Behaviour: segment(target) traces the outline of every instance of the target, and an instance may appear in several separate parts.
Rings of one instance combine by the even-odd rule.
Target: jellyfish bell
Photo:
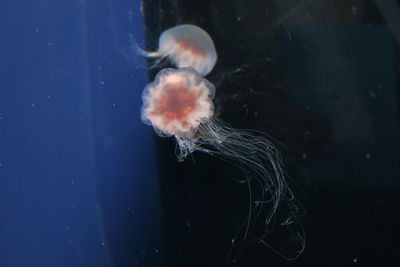
[[[144,54],[150,57],[159,57],[161,58],[168,57],[171,62],[178,68],[189,67],[193,68],[202,76],[204,76],[211,72],[217,61],[217,53],[213,41],[206,31],[196,25],[184,24],[165,30],[159,38],[158,50],[154,52],[144,52]]]
[[[147,86],[144,91],[142,97],[143,101],[142,114],[142,120],[147,124],[152,125],[156,132],[161,136],[192,137],[201,123],[211,118],[214,113],[214,107],[212,101],[215,89],[212,83],[203,78],[193,68],[185,68],[177,69],[167,68],[159,72],[154,81]]]

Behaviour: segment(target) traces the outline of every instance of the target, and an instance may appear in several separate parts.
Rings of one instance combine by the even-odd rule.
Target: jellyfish
[[[150,52],[142,51],[146,56],[163,58],[167,57],[177,68],[190,67],[196,70],[200,75],[204,76],[211,72],[217,61],[217,53],[213,41],[206,31],[195,25],[183,24],[166,30],[160,35],[159,39],[158,50],[154,52]]]
[[[253,201],[251,193],[250,182],[248,181],[250,194],[249,209],[249,214],[245,228],[247,233],[252,217],[253,203],[265,216],[265,225],[268,226],[278,209],[279,205],[285,204],[289,211],[282,225],[290,225],[296,216],[297,208],[293,203],[294,197],[286,182],[282,165],[282,160],[279,152],[275,147],[266,137],[253,134],[249,132],[232,128],[216,117],[214,112],[213,99],[215,92],[215,86],[203,77],[193,68],[183,68],[177,69],[167,68],[160,71],[152,82],[147,85],[143,93],[142,119],[145,124],[152,126],[157,134],[162,137],[174,137],[177,145],[177,161],[182,161],[191,153],[198,151],[219,157],[243,168],[249,180],[254,178],[261,187],[261,199]],[[266,244],[261,237],[259,242]]]

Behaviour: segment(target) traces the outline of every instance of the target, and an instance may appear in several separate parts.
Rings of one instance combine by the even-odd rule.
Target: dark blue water
[[[65,1],[59,0],[19,1],[3,1],[0,5],[0,80],[0,266],[132,266],[146,262],[146,266],[160,266],[163,252],[161,237],[159,201],[154,159],[153,130],[140,122],[141,92],[147,82],[145,61],[133,53],[126,57],[132,43],[143,44],[143,23],[138,1]]]

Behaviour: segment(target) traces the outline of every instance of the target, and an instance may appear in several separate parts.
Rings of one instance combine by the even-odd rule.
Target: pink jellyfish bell
[[[153,82],[147,85],[143,93],[142,119],[144,123],[151,125],[160,136],[171,136],[192,138],[200,124],[210,119],[214,113],[214,107],[212,101],[215,89],[212,83],[209,82],[198,74],[195,70],[188,68],[175,69],[167,68],[159,72]]]
[[[166,30],[160,35],[159,42],[158,51],[154,52],[145,52],[146,55],[152,57],[168,57],[176,67],[181,68],[186,67],[190,67],[196,70],[200,75],[204,76],[211,72],[217,61],[217,55],[213,41],[206,31],[197,26],[187,24],[183,24]]]

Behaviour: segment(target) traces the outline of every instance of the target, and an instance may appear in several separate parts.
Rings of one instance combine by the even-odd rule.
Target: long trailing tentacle
[[[247,244],[252,241],[265,245],[270,248],[279,255],[283,256],[284,254],[275,249],[264,240],[272,232],[272,228],[277,224],[290,227],[294,224],[296,238],[299,239],[297,252],[293,252],[294,256],[285,256],[286,259],[295,259],[304,249],[304,235],[298,218],[300,211],[296,202],[293,194],[286,181],[281,155],[278,150],[265,136],[255,135],[246,131],[233,129],[217,119],[212,119],[201,124],[200,125],[195,136],[188,138],[176,136],[178,147],[176,152],[179,161],[183,161],[189,154],[195,151],[201,151],[223,159],[236,165],[242,168],[244,174],[249,188],[249,211],[245,222],[240,229],[243,233],[243,239],[246,241],[252,219],[261,218],[265,221],[265,230],[261,237],[254,238],[245,242]],[[253,188],[250,186],[253,181],[259,185],[259,189],[260,194],[253,194]],[[286,212],[280,212],[281,208]],[[277,213],[279,213],[279,220],[277,217]]]

